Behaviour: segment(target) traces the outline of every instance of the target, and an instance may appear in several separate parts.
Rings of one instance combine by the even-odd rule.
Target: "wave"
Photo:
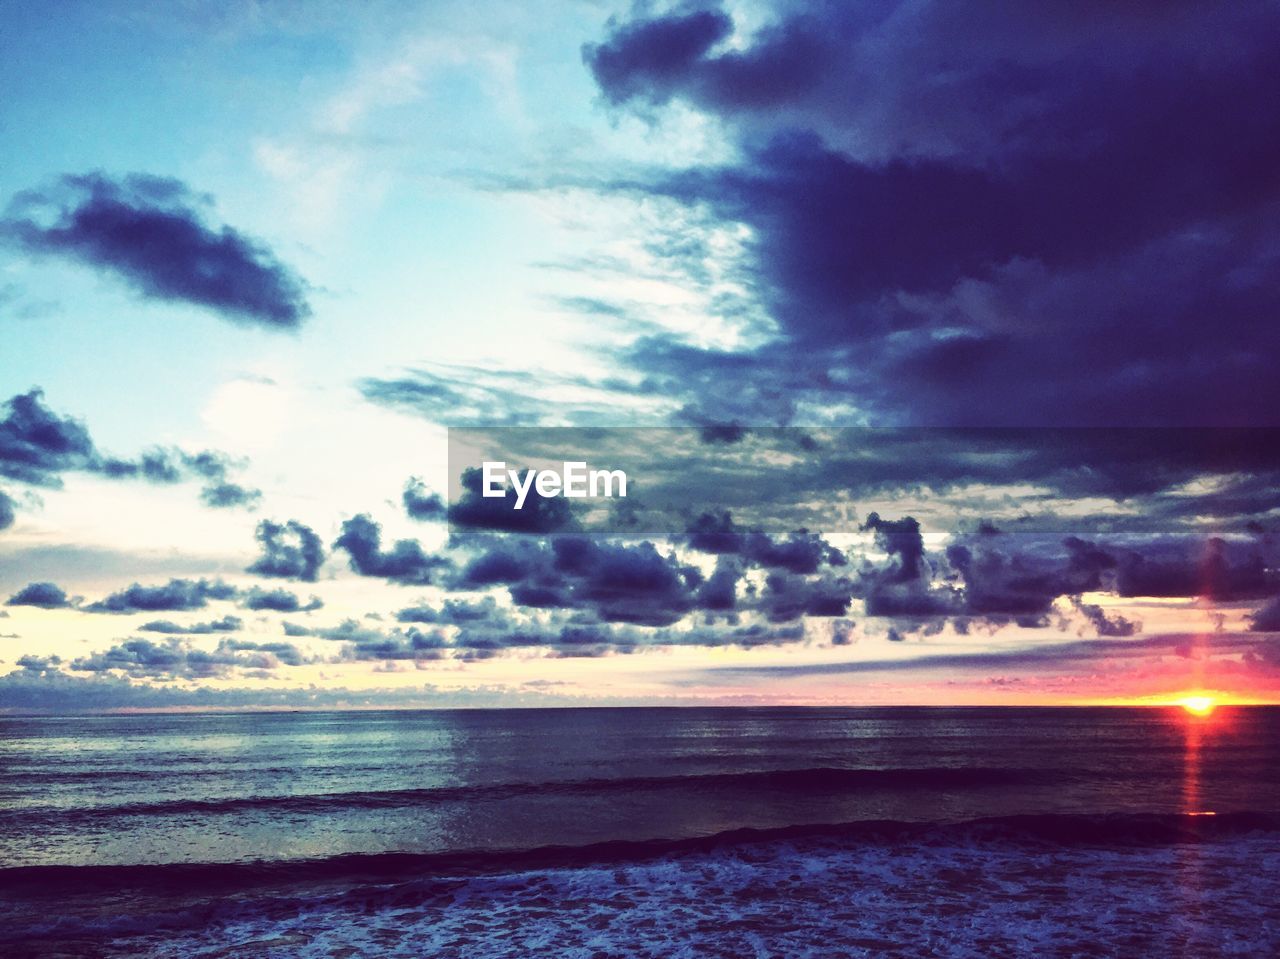
[[[1071,846],[1120,847],[1212,842],[1251,835],[1280,833],[1280,812],[1241,811],[1218,814],[1041,814],[994,817],[945,823],[880,820],[790,826],[767,829],[744,828],[692,838],[611,841],[579,846],[547,846],[524,849],[475,850],[462,852],[353,854],[314,859],[124,865],[36,866],[0,867],[0,894],[20,897],[128,890],[160,892],[168,895],[207,894],[235,888],[338,882],[346,884],[441,880],[588,866],[618,866],[672,857],[739,850],[753,845],[787,843],[829,843],[855,846],[864,843],[924,844],[1043,843]]]
[[[83,807],[27,807],[22,810],[24,817],[49,814],[74,818],[95,818],[125,815],[157,815],[222,814],[258,810],[286,813],[322,812],[333,809],[375,809],[413,806],[444,802],[497,800],[529,795],[574,796],[669,789],[713,790],[727,792],[742,790],[828,794],[873,789],[953,789],[1015,784],[1052,783],[1065,775],[1060,771],[1023,768],[993,767],[858,768],[816,767],[725,773],[711,773],[467,785],[455,785],[393,790],[371,790],[170,800]]]

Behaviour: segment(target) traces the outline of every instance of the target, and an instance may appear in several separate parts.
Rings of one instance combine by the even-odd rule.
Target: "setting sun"
[[[1178,704],[1189,713],[1196,716],[1207,716],[1213,712],[1216,703],[1213,697],[1204,695],[1192,695],[1181,699]]]

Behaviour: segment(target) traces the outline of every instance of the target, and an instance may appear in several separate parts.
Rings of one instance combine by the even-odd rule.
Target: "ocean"
[[[1280,954],[1280,708],[1222,707],[1203,719],[1174,708],[671,708],[248,713],[0,718],[0,954],[11,956],[402,956],[1263,955]]]

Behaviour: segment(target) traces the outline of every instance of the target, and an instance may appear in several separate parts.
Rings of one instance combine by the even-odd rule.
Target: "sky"
[[[1279,6],[1050,2],[1024,9],[983,2],[751,3],[81,3],[0,6],[0,619],[0,710],[419,706],[1159,702],[1206,690],[1225,700],[1280,702],[1280,333],[1275,276],[1280,250]],[[638,493],[601,524],[564,499],[537,501],[519,522],[493,513],[459,469],[460,435],[527,465],[576,457],[628,469]]]

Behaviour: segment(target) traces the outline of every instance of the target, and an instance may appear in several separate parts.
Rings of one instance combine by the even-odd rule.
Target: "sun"
[[[1191,715],[1203,717],[1211,714],[1215,710],[1216,702],[1213,697],[1205,695],[1190,695],[1179,700],[1178,704]]]

